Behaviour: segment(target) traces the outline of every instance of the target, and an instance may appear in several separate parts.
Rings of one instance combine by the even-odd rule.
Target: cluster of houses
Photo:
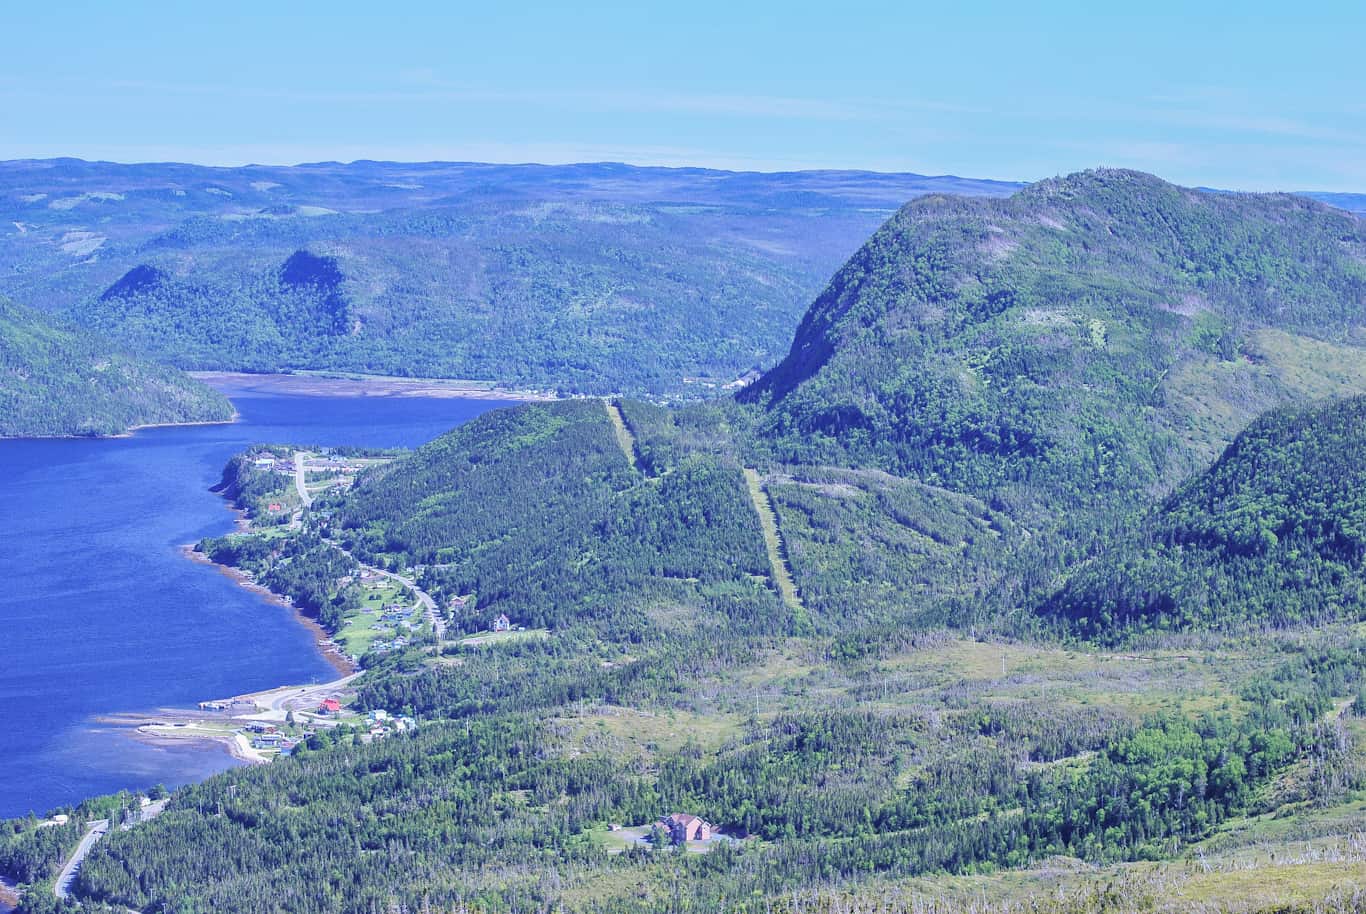
[[[309,457],[303,464],[305,470],[313,472],[329,472],[353,475],[363,468],[361,463],[351,461],[339,456]],[[282,474],[294,474],[295,468],[292,455],[288,457],[281,457],[271,454],[260,454],[251,461],[254,468]]]
[[[272,471],[272,472],[293,474],[294,470],[293,464],[291,460],[275,457],[272,455],[260,455],[253,460],[253,465],[256,469]]]
[[[399,636],[392,639],[386,640],[377,640],[371,643],[370,647],[370,651],[376,653],[388,653],[393,651],[400,650],[407,646],[410,642],[408,638],[403,636]]]
[[[399,604],[389,604],[384,607],[380,617],[380,622],[401,626],[410,630],[418,626],[412,621],[413,608]]]
[[[249,725],[247,731],[253,734],[251,741],[252,748],[259,750],[277,750],[283,757],[291,754],[299,742],[311,735],[311,731],[305,733],[298,737],[292,737],[280,732],[276,726],[262,723]]]
[[[403,733],[417,730],[417,723],[414,718],[404,715],[394,715],[384,709],[377,709],[367,712],[365,719],[366,730],[361,736],[363,743],[385,738],[393,733]],[[340,701],[335,698],[326,698],[319,705],[317,711],[320,715],[331,716],[337,715],[342,711]]]
[[[361,736],[362,742],[370,742],[383,739],[393,733],[402,733],[416,730],[417,724],[413,717],[391,715],[387,710],[377,709],[367,713],[368,731]]]
[[[310,458],[304,461],[304,470],[316,472],[330,472],[351,475],[356,473],[363,468],[363,464],[355,462],[340,456],[331,455],[320,457]]]

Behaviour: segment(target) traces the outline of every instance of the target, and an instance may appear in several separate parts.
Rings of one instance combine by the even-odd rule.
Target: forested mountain
[[[316,500],[302,531],[253,549],[241,536],[230,549],[259,556],[261,580],[300,583],[325,595],[346,569],[314,557],[340,548],[375,566],[421,571],[421,586],[451,608],[451,639],[369,658],[356,706],[412,713],[421,723],[418,733],[364,745],[350,728],[319,733],[287,760],[226,774],[178,792],[163,816],[97,844],[74,885],[79,899],[147,911],[432,909],[658,911],[685,885],[694,910],[761,910],[813,891],[873,892],[915,875],[987,873],[1080,857],[1045,883],[1056,912],[1110,910],[1075,887],[1131,872],[1121,861],[1168,859],[1192,847],[1211,858],[1259,817],[1302,816],[1303,834],[1330,842],[1342,818],[1312,819],[1309,805],[1350,819],[1366,787],[1355,717],[1336,717],[1366,684],[1361,638],[1342,628],[1224,641],[1208,652],[1138,657],[1040,641],[980,640],[930,624],[889,629],[862,606],[805,590],[789,604],[765,553],[761,502],[747,491],[734,434],[746,414],[712,406],[678,410],[593,400],[534,405],[489,414],[361,478],[350,493]],[[767,481],[859,505],[846,519],[877,517],[969,555],[964,539],[1018,543],[1001,520],[970,500],[911,488],[893,479],[795,469],[790,479]],[[726,831],[707,853],[673,853],[608,829],[613,822],[644,828],[667,810],[695,811]],[[536,631],[477,647],[454,640],[503,612]],[[820,542],[834,529],[817,510],[806,529],[784,522],[786,543]],[[853,563],[859,587],[883,571]],[[1203,711],[1188,706],[1197,675]],[[837,537],[885,536],[857,526]],[[1082,894],[1056,901],[1060,883]]]
[[[801,322],[788,357],[742,395],[766,409],[764,436],[781,460],[872,466],[1053,514],[1063,505],[1091,505],[1112,495],[1160,494],[1207,461],[1254,415],[1290,398],[1360,391],[1366,378],[1366,223],[1345,213],[1294,196],[1209,193],[1184,189],[1136,172],[1101,170],[1038,183],[1005,200],[927,196],[905,206],[841,269]]]
[[[967,179],[853,172],[745,173],[616,165],[508,166],[461,163],[325,163],[292,167],[207,168],[183,165],[119,165],[63,160],[0,163],[0,291],[97,328],[136,351],[188,368],[264,370],[307,368],[466,378],[578,392],[699,393],[777,359],[805,305],[844,258],[905,200],[930,191],[1001,194],[1017,185]],[[331,265],[327,290],[289,282],[286,264],[302,254]]]
[[[227,398],[178,371],[128,356],[86,332],[54,326],[44,316],[0,298],[0,436],[95,435],[121,434],[133,426],[194,421],[228,421],[234,414]]]
[[[1082,566],[1044,607],[1090,637],[1117,637],[1133,629],[1184,630],[1196,627],[1266,625],[1278,627],[1366,618],[1366,399],[1361,397],[1312,406],[1282,408],[1260,419],[1241,434],[1210,469],[1183,485],[1130,537],[1108,547],[1105,555]]]
[[[73,886],[85,909],[343,911],[796,912],[907,911],[923,896],[948,899],[932,911],[1175,912],[1190,898],[1220,912],[1284,912],[1286,901],[1337,914],[1359,907],[1366,783],[1366,649],[1360,628],[1362,398],[1305,408],[1296,400],[1366,391],[1361,343],[1366,237],[1355,218],[1299,198],[1204,194],[1132,173],[1100,171],[1034,186],[1003,202],[934,197],[909,204],[851,259],[803,319],[789,357],[741,398],[668,408],[631,400],[569,400],[488,413],[410,454],[362,471],[351,489],[318,496],[299,522],[202,544],[335,627],[359,563],[413,577],[448,624],[367,654],[353,707],[414,715],[418,731],[367,743],[363,729],[320,730],[291,757],[179,790],[161,817],[100,841]],[[724,837],[686,851],[641,840],[670,811],[705,817]],[[324,300],[333,270],[311,254],[272,275],[308,276],[309,308]],[[23,861],[44,860],[35,831],[14,827]],[[500,613],[514,624],[503,638],[482,637]]]

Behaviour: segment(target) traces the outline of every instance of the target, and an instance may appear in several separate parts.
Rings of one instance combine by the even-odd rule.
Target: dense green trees
[[[1042,603],[1043,612],[1063,618],[1088,637],[1114,638],[1144,627],[1168,630],[1211,626],[1284,625],[1361,618],[1366,611],[1366,472],[1366,397],[1325,404],[1281,409],[1251,424],[1209,470],[1182,486],[1129,535],[1107,545],[1104,554],[1076,569],[1062,589]]]
[[[0,436],[103,435],[120,434],[137,425],[199,421],[227,421],[234,414],[230,403],[220,394],[174,370],[126,355],[90,334],[56,326],[45,319],[0,297]]]
[[[1355,217],[1295,197],[1200,193],[1133,172],[1102,170],[1039,183],[1006,200],[927,197],[908,204],[847,263],[804,317],[787,359],[740,396],[764,406],[764,444],[777,459],[876,467],[953,489],[1036,509],[1040,521],[1120,496],[1141,496],[1173,485],[1225,444],[1210,433],[1229,414],[1245,422],[1266,407],[1319,387],[1302,367],[1262,357],[1255,340],[1264,327],[1347,345],[1341,361],[1362,360],[1349,335],[1366,303],[1366,231]],[[1349,380],[1338,375],[1338,392],[1356,392]]]

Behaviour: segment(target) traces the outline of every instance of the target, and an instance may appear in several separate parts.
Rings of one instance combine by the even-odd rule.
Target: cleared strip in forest
[[[783,600],[790,608],[804,614],[805,610],[786,559],[776,512],[756,470],[745,466],[743,473],[752,502],[760,520],[767,553],[770,561],[772,577]]]
[[[616,440],[627,459],[637,470],[643,473],[640,463],[635,438],[627,425],[618,405],[610,400],[603,400],[612,423]]]

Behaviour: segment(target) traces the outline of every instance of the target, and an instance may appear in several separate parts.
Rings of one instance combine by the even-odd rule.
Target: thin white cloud
[[[857,120],[896,119],[915,113],[989,114],[993,112],[924,98],[900,99],[833,99],[787,96],[619,89],[575,90],[541,88],[511,90],[409,78],[405,87],[360,91],[338,90],[321,91],[222,84],[195,84],[116,80],[105,84],[106,91],[274,100],[311,104],[430,104],[437,103],[508,104],[645,114],[685,113],[732,117],[813,120]],[[88,97],[93,88],[83,85],[75,90]],[[53,87],[45,87],[44,92],[53,93]]]

